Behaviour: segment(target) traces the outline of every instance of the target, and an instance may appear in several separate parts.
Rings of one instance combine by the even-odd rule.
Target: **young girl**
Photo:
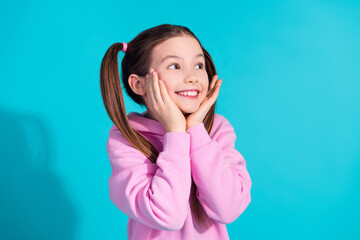
[[[226,118],[215,113],[215,104],[222,80],[218,78],[214,64],[211,57],[194,34],[186,27],[175,25],[164,24],[143,31],[128,43],[115,43],[107,51],[102,61],[100,75],[101,91],[106,110],[114,124],[110,130],[107,145],[108,154],[112,169],[112,173],[109,179],[109,193],[111,201],[124,213],[129,216],[127,229],[128,239],[133,240],[156,239],[173,240],[182,239],[189,240],[193,239],[220,240],[229,239],[226,225],[236,220],[251,202],[250,191],[252,183],[243,157],[235,148],[236,135],[232,126]],[[146,107],[147,111],[140,113],[131,112],[126,114],[119,76],[117,56],[121,49],[125,54],[121,66],[121,81],[128,95],[137,103]]]

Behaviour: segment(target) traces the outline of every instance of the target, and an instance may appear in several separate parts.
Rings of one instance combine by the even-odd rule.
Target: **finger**
[[[208,91],[207,97],[209,98],[213,95],[216,90],[220,88],[222,81],[222,79],[220,79],[215,82],[215,86]]]
[[[207,96],[211,96],[214,90],[214,87],[217,81],[216,80],[218,77],[218,75],[214,75],[210,85],[209,88],[207,95]]]
[[[214,87],[218,79],[218,75],[214,75],[213,78],[213,82],[212,87]]]
[[[218,77],[218,75],[214,75],[211,82],[209,90],[211,90],[214,86],[216,82],[216,80]]]
[[[216,81],[216,85],[214,87],[211,91],[211,95],[208,97],[210,98],[215,102],[218,96],[222,82],[222,79],[220,79]]]
[[[152,86],[154,90],[154,97],[155,101],[159,104],[164,104],[163,100],[161,96],[159,84],[159,81],[157,73],[154,69],[152,75],[153,80],[152,82]]]
[[[159,83],[160,88],[161,96],[164,102],[164,104],[171,102],[172,100],[169,95],[167,90],[166,86],[162,80],[160,80]]]
[[[211,107],[215,102],[218,96],[220,88],[221,82],[222,84],[222,79],[220,79],[216,81],[216,85],[209,91],[207,96],[206,97],[200,105],[201,111],[206,114],[209,110]]]

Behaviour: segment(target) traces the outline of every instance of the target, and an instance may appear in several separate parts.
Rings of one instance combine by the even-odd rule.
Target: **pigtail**
[[[119,51],[123,49],[123,43],[115,43],[108,49],[104,56],[101,64],[100,75],[100,84],[103,101],[107,112],[109,116],[112,121],[118,128],[123,135],[134,147],[140,151],[146,156],[153,162],[155,163],[157,158],[158,152],[154,146],[145,138],[137,131],[130,126],[126,112],[120,80],[118,66],[118,55]]]

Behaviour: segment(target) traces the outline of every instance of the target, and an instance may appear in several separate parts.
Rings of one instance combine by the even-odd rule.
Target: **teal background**
[[[359,220],[360,170],[360,96],[360,2],[343,0],[289,1],[66,1],[1,1],[0,6],[0,172],[1,176],[0,217],[0,239],[126,239],[127,216],[115,207],[108,197],[108,180],[111,170],[106,150],[106,143],[109,130],[112,125],[103,105],[99,81],[100,63],[107,49],[115,42],[128,42],[143,30],[164,23],[185,25],[195,33],[212,56],[223,83],[217,103],[216,112],[225,116],[234,127],[237,135],[236,147],[244,156],[252,181],[252,202],[242,215],[232,224],[227,225],[231,239],[360,239]],[[144,110],[126,98],[127,112]],[[119,60],[124,56],[120,51]]]

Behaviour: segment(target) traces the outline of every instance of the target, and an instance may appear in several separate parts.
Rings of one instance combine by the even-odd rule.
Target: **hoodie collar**
[[[144,117],[144,115],[148,112],[146,111],[145,111],[141,113],[142,114],[135,112],[131,112],[127,115],[130,125],[136,130],[140,132],[146,132],[156,134],[164,135],[166,132],[165,128],[163,126],[159,121]]]

